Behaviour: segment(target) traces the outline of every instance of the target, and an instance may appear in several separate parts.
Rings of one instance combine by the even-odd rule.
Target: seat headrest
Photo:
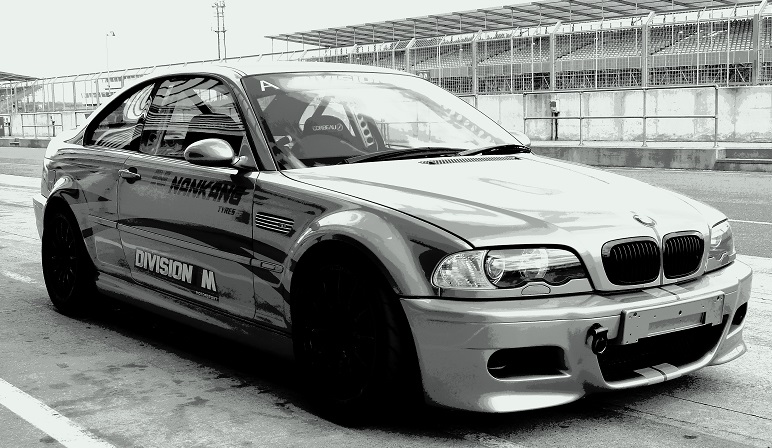
[[[349,131],[341,119],[331,116],[310,117],[305,123],[303,131],[304,135],[317,134],[328,134],[337,136],[343,138],[347,138],[351,136]]]

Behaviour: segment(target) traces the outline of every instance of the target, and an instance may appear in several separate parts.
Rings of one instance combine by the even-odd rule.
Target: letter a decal
[[[260,82],[261,90],[264,92],[268,87],[279,90],[280,89],[276,86],[266,81],[262,80]]]

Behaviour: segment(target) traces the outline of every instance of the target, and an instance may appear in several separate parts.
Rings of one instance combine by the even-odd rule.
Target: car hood
[[[479,247],[519,244],[556,244],[576,247],[577,242],[583,238],[594,247],[599,247],[597,242],[639,236],[649,236],[659,240],[664,234],[680,231],[697,231],[707,237],[711,221],[719,218],[707,214],[720,214],[706,206],[674,193],[625,177],[584,166],[527,154],[515,156],[459,157],[436,159],[417,159],[310,168],[286,171],[286,175],[295,180],[342,193],[395,209],[440,227]],[[653,219],[656,224],[650,227],[635,219],[636,215],[644,220]]]

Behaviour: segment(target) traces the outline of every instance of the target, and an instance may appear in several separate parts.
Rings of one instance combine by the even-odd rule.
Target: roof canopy
[[[268,38],[329,48],[381,42],[387,42],[434,37],[456,34],[472,33],[482,30],[498,30],[522,28],[553,24],[558,21],[569,22],[597,21],[647,15],[651,12],[658,13],[668,13],[732,7],[739,5],[760,4],[759,0],[555,0],[541,0],[527,3],[395,20],[267,36]]]
[[[33,80],[37,78],[31,76],[21,75],[5,72],[0,71],[0,82],[13,81],[20,81]]]

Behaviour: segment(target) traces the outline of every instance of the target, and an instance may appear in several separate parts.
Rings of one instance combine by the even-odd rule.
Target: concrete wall
[[[583,116],[643,116],[643,92],[632,90],[585,92],[581,99],[578,93],[552,93],[479,96],[478,108],[506,128],[524,131],[534,140],[550,140],[552,123],[549,102],[556,98],[559,102],[560,117],[578,117],[581,109]],[[772,142],[772,86],[745,86],[718,89],[718,141],[741,142]],[[717,97],[712,87],[695,88],[652,89],[648,91],[646,98],[646,115],[713,115]],[[651,118],[646,120],[646,133],[648,141],[702,141],[709,142],[713,140],[715,123],[712,118]],[[583,139],[589,141],[643,141],[643,120],[639,118],[616,119],[584,119]],[[563,140],[579,140],[579,120],[560,118],[558,122],[558,139]],[[542,117],[548,119],[529,119],[525,125],[523,117],[526,110],[529,117]]]

